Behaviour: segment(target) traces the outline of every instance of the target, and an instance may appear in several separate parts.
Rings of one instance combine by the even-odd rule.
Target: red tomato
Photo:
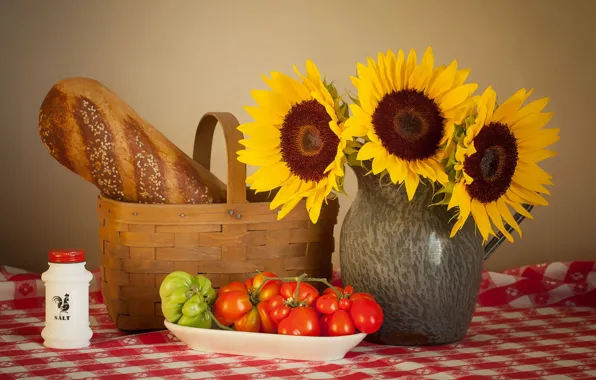
[[[357,299],[364,298],[366,298],[376,302],[375,298],[370,294],[368,293],[356,293],[352,295],[351,294],[350,299],[353,301]]]
[[[299,303],[303,303],[310,306],[313,305],[316,300],[319,296],[318,290],[313,286],[307,283],[301,282],[300,285],[298,300],[295,300]],[[294,299],[296,294],[297,282],[286,282],[282,284],[280,289],[280,293],[284,298],[289,299]]]
[[[319,313],[328,315],[332,314],[338,310],[339,310],[338,299],[334,294],[325,294],[316,299],[316,309]],[[344,300],[342,299],[340,302]]]
[[[352,304],[352,300],[348,298],[341,298],[338,303],[339,309],[348,311],[350,308]]]
[[[343,293],[346,295],[352,295],[353,293],[353,286],[349,285],[344,288]]]
[[[247,293],[248,292],[247,288],[244,283],[240,282],[232,282],[220,288],[218,292],[220,294],[233,291],[238,291]]]
[[[378,331],[383,323],[384,315],[381,307],[377,302],[368,298],[358,298],[352,301],[352,305],[349,312],[355,327],[360,331],[367,334],[372,334]]]
[[[332,288],[327,287],[324,291],[323,294],[331,294],[336,295]],[[336,286],[333,287],[341,294],[343,293],[343,288]]]
[[[287,316],[278,324],[278,334],[289,335],[316,336],[320,336],[320,322],[316,312],[312,307],[298,307],[291,310]]]
[[[329,336],[337,336],[350,335],[355,333],[355,327],[350,315],[347,311],[343,310],[339,310],[333,314],[329,316],[328,323],[328,332]]]
[[[260,301],[266,301],[275,295],[279,294],[280,289],[281,285],[281,280],[268,280],[261,288],[258,295],[253,295],[255,299],[257,299]],[[263,275],[267,277],[278,277],[275,273],[269,272],[262,272],[262,274],[258,274],[254,277],[248,279],[245,283],[248,290],[251,294],[255,292],[265,281]]]
[[[277,326],[271,317],[269,311],[269,305],[267,301],[261,302],[256,306],[260,318],[261,326],[260,332],[267,333],[277,333]]]
[[[283,319],[287,316],[291,308],[285,304],[284,298],[280,295],[276,295],[270,299],[267,303],[267,308],[270,317],[273,323],[277,324]]]
[[[328,321],[329,321],[330,315],[322,315],[320,319],[320,329],[321,333],[319,334],[322,336],[329,336]]]
[[[234,326],[235,330],[239,331],[252,332],[259,332],[261,328],[261,323],[259,313],[256,307],[252,307],[250,311],[246,313],[234,322]]]
[[[214,314],[218,321],[224,325],[229,326],[231,325],[251,310],[253,306],[247,292],[233,290],[227,291],[223,290],[217,298],[214,305]]]

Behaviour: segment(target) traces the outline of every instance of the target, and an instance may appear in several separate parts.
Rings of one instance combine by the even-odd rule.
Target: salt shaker
[[[45,347],[61,349],[75,349],[89,346],[92,333],[89,320],[89,286],[93,276],[85,267],[85,252],[80,250],[55,250],[49,252],[49,269],[43,273],[41,278],[45,285],[45,326],[41,333]]]

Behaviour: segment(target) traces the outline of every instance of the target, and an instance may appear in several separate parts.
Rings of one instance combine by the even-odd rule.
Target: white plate
[[[351,335],[335,337],[314,337],[242,332],[211,329],[193,328],[174,324],[164,321],[166,328],[191,349],[197,351],[209,353],[231,354],[236,355],[297,360],[320,361],[330,361],[342,359],[346,353],[359,344],[367,334],[361,333]]]

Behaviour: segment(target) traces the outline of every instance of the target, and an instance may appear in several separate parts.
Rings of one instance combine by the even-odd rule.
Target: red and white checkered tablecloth
[[[456,344],[426,347],[399,347],[376,345],[364,342],[348,353],[344,359],[332,362],[309,362],[285,360],[273,360],[218,354],[205,354],[192,351],[165,330],[141,334],[127,335],[115,329],[102,303],[97,271],[90,290],[90,318],[94,333],[91,346],[85,349],[64,351],[44,348],[40,334],[44,324],[43,287],[39,274],[32,274],[9,267],[0,267],[0,378],[55,379],[107,378],[112,379],[147,378],[190,379],[216,378],[221,379],[387,379],[398,378],[429,379],[472,379],[481,378],[504,379],[581,379],[596,378],[596,262],[570,262],[539,265],[508,270],[502,273],[484,272],[477,310],[467,336]]]

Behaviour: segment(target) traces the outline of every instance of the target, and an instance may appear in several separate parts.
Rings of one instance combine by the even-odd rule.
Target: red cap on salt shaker
[[[85,261],[85,255],[84,250],[53,250],[49,252],[49,263],[80,263]]]

